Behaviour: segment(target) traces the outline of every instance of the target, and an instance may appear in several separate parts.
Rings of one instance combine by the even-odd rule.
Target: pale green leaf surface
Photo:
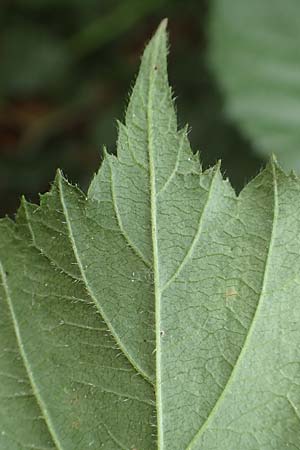
[[[2,264],[0,264],[0,272],[2,282],[0,286],[0,341],[1,345],[0,354],[0,448],[12,450],[34,449],[41,450],[53,450],[55,447],[49,434],[43,417],[34,397],[23,362],[20,357],[20,353],[8,306],[5,301],[7,286],[6,280],[13,274],[4,271]],[[13,224],[7,220],[0,222],[0,234],[5,237],[7,247],[9,247],[13,238]],[[5,250],[1,238],[1,253]]]
[[[7,277],[7,283],[20,335],[23,342],[23,350],[30,372],[29,376],[48,426],[58,449],[91,448],[96,450],[100,447],[114,449],[118,445],[122,448],[131,448],[132,443],[143,448],[151,443],[151,424],[153,412],[152,387],[142,379],[138,377],[130,364],[120,353],[105,324],[92,306],[84,285],[66,274],[46,257],[41,255],[38,248],[25,246],[23,240],[17,238],[13,243],[15,252],[6,257],[5,269],[9,274],[17,272],[18,276]],[[20,238],[24,235],[24,220],[30,216],[28,205],[24,202],[18,217]],[[39,226],[42,234],[43,221],[36,221],[34,226]],[[146,422],[140,422],[140,415],[147,417]],[[56,193],[55,187],[50,195]],[[119,416],[123,418],[119,425]],[[48,234],[48,226],[44,232]]]
[[[214,0],[211,4],[209,38],[210,43],[208,57],[213,71],[225,94],[225,108],[228,113],[241,127],[244,132],[252,141],[256,150],[267,158],[274,152],[285,169],[293,169],[300,173],[300,83],[299,79],[300,67],[299,41],[300,37],[300,2],[296,0],[281,1],[255,0],[250,2],[246,0]]]
[[[113,449],[160,450],[265,450],[300,449],[299,409],[300,405],[300,289],[298,277],[300,270],[300,184],[297,178],[285,176],[274,161],[237,196],[228,182],[223,180],[218,166],[201,173],[197,155],[191,154],[185,130],[178,132],[166,68],[167,44],[164,22],[146,49],[127,111],[125,124],[119,124],[118,158],[107,154],[92,183],[87,198],[58,174],[50,192],[42,197],[40,207],[23,202],[14,225],[6,220],[1,222],[0,245],[1,277],[1,320],[5,325],[0,331],[0,373],[4,373],[0,394],[11,391],[11,399],[0,404],[0,428],[13,449],[55,447],[59,450]],[[12,379],[24,379],[30,395],[19,409],[18,385]],[[10,358],[7,347],[19,352],[19,359]],[[16,408],[17,416],[8,413]]]

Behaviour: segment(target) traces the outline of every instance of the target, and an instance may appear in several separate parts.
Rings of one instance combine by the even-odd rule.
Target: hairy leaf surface
[[[106,154],[86,196],[58,173],[50,192],[42,196],[39,207],[22,200],[15,223],[4,218],[0,223],[0,378],[0,448],[14,450],[32,449],[85,450],[114,449],[139,450],[265,450],[300,449],[299,409],[300,405],[300,285],[300,184],[297,178],[285,175],[274,161],[237,196],[228,181],[224,181],[218,166],[202,172],[198,159],[190,150],[186,129],[178,130],[166,68],[167,40],[164,21],[144,52],[140,71],[128,107],[124,124],[119,123],[118,157]]]

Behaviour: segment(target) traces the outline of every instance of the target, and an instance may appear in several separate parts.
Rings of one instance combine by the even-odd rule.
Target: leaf
[[[186,129],[178,131],[166,67],[167,41],[164,21],[144,52],[141,68],[127,110],[125,124],[119,124],[118,157],[107,154],[89,189],[87,197],[58,173],[50,192],[42,196],[40,206],[32,205],[23,199],[15,223],[4,218],[0,223],[1,322],[0,335],[0,447],[12,450],[37,449],[79,450],[83,449],[192,450],[235,449],[239,450],[299,448],[300,367],[299,240],[300,183],[296,177],[285,175],[274,161],[236,197],[228,181],[223,180],[219,165],[203,172],[188,143]]]
[[[275,151],[283,167],[300,171],[300,124],[299,119],[300,115],[299,96],[300,89],[299,74],[300,61],[298,47],[300,32],[299,24],[300,4],[297,0],[289,0],[285,3],[278,0],[272,2],[256,0],[251,2],[235,0],[214,0],[210,16],[209,38],[210,42],[208,57],[212,68],[225,94],[225,108],[228,113],[240,126],[246,135],[254,142],[256,150],[266,157]]]

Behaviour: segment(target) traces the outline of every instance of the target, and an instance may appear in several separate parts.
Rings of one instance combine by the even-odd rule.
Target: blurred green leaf
[[[15,0],[15,5],[28,8],[36,9],[40,10],[41,9],[52,7],[59,7],[63,8],[66,6],[70,6],[73,8],[81,9],[85,9],[95,5],[99,4],[99,0],[83,0],[85,1],[79,0]],[[108,1],[101,0],[101,3],[108,3]]]
[[[106,14],[98,17],[85,28],[79,31],[71,40],[70,44],[80,56],[105,44],[131,27],[136,22],[153,11],[159,8],[168,2],[168,0],[132,0],[125,2],[119,2],[114,9],[112,9]]]
[[[281,163],[285,168],[300,171],[300,53],[299,49],[300,33],[300,2],[296,0],[281,1],[255,0],[249,2],[245,0],[213,0],[210,27],[210,48],[209,59],[216,75],[226,95],[226,108],[230,116],[239,123],[244,133],[252,139],[258,152],[266,156],[273,152],[276,153]]]
[[[13,214],[17,207],[19,195],[24,192],[32,201],[37,201],[37,193],[47,190],[57,164],[73,179],[77,179],[82,187],[87,186],[87,181],[98,163],[101,143],[105,142],[111,151],[115,150],[116,130],[116,117],[122,117],[126,103],[123,99],[138,62],[140,52],[160,19],[166,16],[170,17],[171,37],[174,51],[171,57],[171,77],[179,96],[180,125],[184,127],[186,119],[192,130],[190,137],[195,149],[200,141],[204,167],[210,166],[222,157],[222,169],[230,178],[235,188],[239,190],[261,167],[261,160],[252,152],[248,141],[242,139],[239,130],[230,123],[222,110],[222,97],[204,62],[204,51],[206,42],[204,30],[207,18],[207,0],[162,0],[146,1],[130,0],[125,3],[119,0],[4,0],[0,9],[0,55],[1,59],[0,92],[0,215]],[[191,73],[197,73],[197,77],[191,77]]]

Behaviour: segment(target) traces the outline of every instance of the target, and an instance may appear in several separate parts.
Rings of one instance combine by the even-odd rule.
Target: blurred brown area
[[[223,170],[238,191],[260,168],[263,162],[254,155],[250,146],[223,114],[223,99],[206,63],[207,38],[206,33],[209,14],[209,2],[192,0],[127,0],[2,0],[0,14],[0,215],[14,215],[18,207],[20,195],[24,194],[30,201],[38,202],[38,194],[47,191],[57,167],[61,168],[71,181],[86,189],[92,175],[100,165],[102,145],[106,145],[109,151],[115,151],[115,142],[117,137],[116,118],[123,119],[129,90],[138,68],[141,53],[145,44],[163,18],[168,16],[171,48],[170,61],[170,80],[176,96],[180,127],[188,123],[191,128],[190,137],[194,150],[200,149],[203,166],[209,166],[221,157]]]

